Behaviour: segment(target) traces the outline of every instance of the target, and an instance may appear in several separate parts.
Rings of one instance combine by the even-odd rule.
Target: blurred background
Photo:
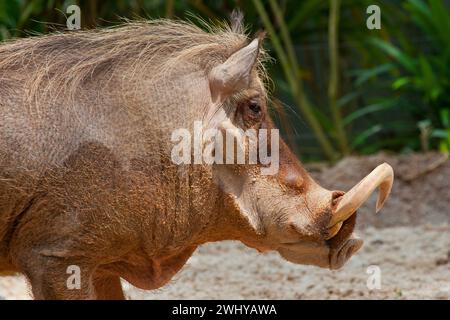
[[[383,1],[363,0],[304,0],[300,1],[274,0],[204,0],[81,0],[77,1],[43,0],[0,0],[0,39],[4,40],[66,29],[66,8],[71,4],[80,5],[83,29],[113,25],[123,22],[123,18],[175,18],[197,20],[193,15],[212,21],[227,19],[234,8],[241,8],[250,33],[263,29],[269,34],[265,45],[275,60],[267,66],[273,80],[273,102],[280,111],[274,115],[288,143],[304,161],[318,160],[335,161],[348,154],[371,154],[383,149],[403,153],[433,150],[448,153],[450,148],[450,12],[449,0],[387,0]],[[369,30],[365,24],[370,15],[365,10],[374,3],[381,8],[381,29]]]
[[[227,20],[234,8],[243,11],[250,35],[262,29],[267,32],[265,46],[273,59],[267,66],[272,82],[270,86],[274,119],[278,124],[286,141],[304,162],[315,179],[325,188],[347,190],[379,164],[386,161],[394,167],[395,179],[392,195],[379,216],[374,214],[375,197],[358,211],[357,229],[366,244],[341,271],[332,271],[287,263],[274,253],[261,255],[235,242],[212,243],[201,247],[172,282],[161,290],[149,292],[140,291],[124,283],[128,297],[146,299],[213,299],[324,299],[359,298],[376,299],[450,299],[450,162],[448,158],[450,147],[450,0],[220,0],[86,0],[72,1],[50,0],[0,0],[0,41],[66,30],[66,8],[73,3],[81,7],[81,29],[112,26],[123,23],[125,19],[147,19],[162,18],[187,19],[200,25],[198,17],[213,22]],[[0,298],[30,299],[24,277],[0,277]],[[366,13],[369,5],[377,5],[381,12],[381,28],[370,30],[366,24],[372,13]],[[371,265],[379,268],[382,284],[379,288],[370,288],[367,284]]]

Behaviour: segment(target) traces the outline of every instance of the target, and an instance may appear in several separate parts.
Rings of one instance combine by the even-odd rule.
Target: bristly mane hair
[[[8,80],[8,72],[17,71],[22,74],[27,74],[26,85],[28,101],[36,101],[50,93],[53,98],[62,93],[67,97],[74,97],[74,93],[85,83],[104,77],[111,77],[120,69],[120,77],[125,80],[132,80],[140,71],[151,69],[153,74],[163,76],[166,70],[187,61],[203,64],[206,69],[219,61],[223,61],[231,54],[246,45],[248,38],[240,21],[242,17],[236,16],[232,25],[208,26],[206,31],[188,22],[168,20],[157,20],[141,22],[130,22],[118,27],[88,31],[73,31],[10,41],[0,46],[0,88],[3,81]],[[263,81],[267,79],[263,64],[265,55],[262,51],[258,65],[258,71]]]

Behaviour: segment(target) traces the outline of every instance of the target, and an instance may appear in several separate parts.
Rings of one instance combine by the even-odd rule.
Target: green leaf
[[[360,133],[355,137],[351,143],[351,146],[353,149],[362,144],[366,142],[366,141],[370,136],[374,135],[379,132],[383,129],[383,126],[380,124],[376,124]]]
[[[8,26],[9,27],[13,28],[16,26],[17,22],[20,18],[21,13],[20,6],[20,1],[18,0],[0,0],[0,23],[2,23]]]
[[[300,2],[297,2],[302,4],[295,10],[295,15],[289,21],[288,26],[289,30],[293,30],[298,28],[305,20],[315,14],[323,7],[327,5],[327,2],[322,0],[304,0]]]
[[[357,75],[357,77],[355,83],[356,86],[359,86],[363,84],[372,78],[392,70],[394,68],[394,64],[392,63],[386,63],[367,70],[359,70],[353,73]]]
[[[394,46],[390,43],[382,40],[378,38],[373,38],[369,40],[373,45],[382,50],[387,54],[392,57],[396,60],[407,70],[413,73],[414,73],[415,69],[415,63],[414,59],[413,59],[401,51],[401,50]]]
[[[448,139],[450,137],[450,133],[449,130],[440,129],[436,129],[431,133],[431,137],[436,138],[444,139]]]
[[[326,115],[317,108],[314,108],[313,111],[314,115],[317,119],[323,128],[325,128],[327,132],[334,136],[335,133],[335,128],[333,122],[332,122],[330,117]]]
[[[444,4],[443,0],[429,0],[431,11],[431,21],[435,27],[434,30],[437,34],[442,42],[448,44],[450,43],[450,37],[448,33],[450,29],[450,10]]]
[[[449,154],[450,150],[449,144],[444,141],[441,141],[439,144],[439,150],[440,152],[445,154]]]
[[[389,100],[384,102],[370,105],[358,109],[354,111],[345,117],[343,120],[344,125],[348,125],[357,119],[368,114],[379,111],[388,109],[394,107],[395,105],[394,101]]]
[[[397,79],[393,82],[392,87],[395,90],[397,90],[401,88],[410,83],[411,83],[411,81],[409,77],[403,77],[398,79]]]
[[[337,102],[337,105],[339,108],[342,107],[346,105],[355,99],[359,98],[362,94],[362,91],[360,90],[354,90],[356,91],[352,91],[340,97]]]
[[[429,61],[425,57],[422,53],[419,57],[420,72],[421,70],[420,78],[417,78],[417,83],[423,88],[421,88],[431,100],[436,100],[439,96],[442,90],[441,90],[438,79],[437,80]]]
[[[29,19],[34,10],[35,6],[36,6],[37,2],[33,1],[31,2],[29,2],[28,5],[26,5],[21,14],[18,22],[17,23],[18,27],[20,27],[26,23]]]
[[[450,110],[449,108],[445,108],[440,110],[440,119],[443,126],[443,127],[448,128],[450,128]]]

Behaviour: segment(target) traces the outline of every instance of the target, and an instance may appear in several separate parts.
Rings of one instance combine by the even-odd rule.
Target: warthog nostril
[[[362,247],[363,241],[355,236],[353,234],[350,239],[349,239],[337,250],[332,253],[330,257],[330,269],[337,269],[341,268],[348,259],[357,251]]]
[[[342,197],[345,193],[346,192],[340,191],[333,191],[332,194],[332,199],[331,203],[332,209],[334,209]]]
[[[342,198],[342,196],[346,193],[342,191],[333,191],[331,197],[331,212],[335,212],[334,211],[337,205]],[[344,221],[341,221],[328,228],[327,233],[325,236],[325,239],[328,240],[335,236],[340,230]]]

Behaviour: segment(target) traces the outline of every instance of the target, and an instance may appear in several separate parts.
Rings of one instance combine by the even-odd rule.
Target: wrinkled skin
[[[168,282],[182,267],[198,246],[206,242],[234,239],[260,251],[275,250],[292,262],[328,268],[339,268],[361,245],[360,241],[351,239],[355,221],[355,214],[345,221],[342,228],[329,241],[328,226],[335,205],[343,193],[326,190],[314,182],[285,144],[280,144],[280,171],[274,175],[260,175],[260,165],[175,165],[170,161],[171,132],[178,128],[193,128],[193,121],[204,119],[206,110],[211,128],[227,118],[237,128],[273,128],[267,109],[266,93],[254,65],[258,48],[253,59],[237,62],[237,70],[250,70],[234,79],[212,81],[208,72],[244,46],[229,49],[224,57],[207,57],[214,66],[187,63],[167,74],[169,81],[153,81],[151,70],[146,70],[139,81],[121,83],[117,77],[111,79],[101,74],[81,85],[82,95],[76,95],[76,104],[70,104],[64,95],[40,105],[39,112],[28,107],[23,83],[29,73],[38,72],[32,65],[8,69],[8,75],[0,80],[0,194],[0,271],[17,271],[27,276],[35,299],[123,299],[120,276],[141,289],[156,289]],[[81,289],[67,289],[67,267],[77,265],[81,272]],[[249,107],[256,102],[260,109],[256,116]],[[133,99],[121,92],[135,92]],[[227,81],[235,81],[226,89]]]

